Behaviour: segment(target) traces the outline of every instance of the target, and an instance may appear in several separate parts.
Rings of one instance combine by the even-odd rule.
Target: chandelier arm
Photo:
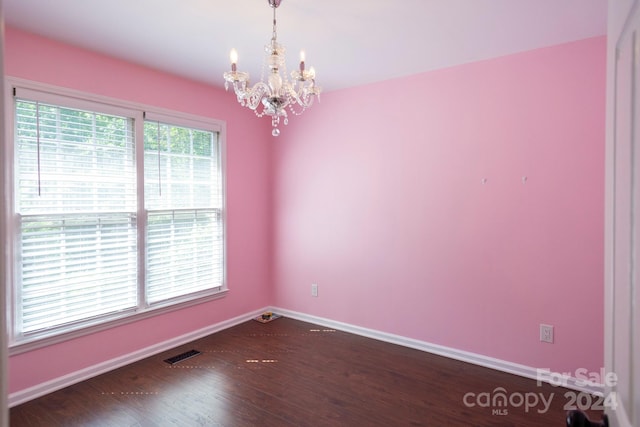
[[[295,115],[298,116],[302,115],[305,111],[313,105],[314,101],[314,96],[308,96],[305,98],[296,99],[296,103],[290,103],[289,106],[290,111]]]
[[[302,112],[300,114],[307,108],[311,107],[313,103],[315,97],[319,97],[319,88],[316,87],[314,81],[299,81],[294,83],[290,88],[290,96],[295,100],[297,104],[303,108]]]
[[[268,85],[261,81],[257,83],[249,89],[245,91],[246,106],[252,110],[256,110],[260,105],[261,101],[267,94],[268,97],[271,91]]]

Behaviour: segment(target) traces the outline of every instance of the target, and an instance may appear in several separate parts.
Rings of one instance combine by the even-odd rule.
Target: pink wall
[[[600,37],[326,94],[321,103],[286,127],[274,148],[274,278],[276,306],[535,367],[574,372],[578,367],[596,371],[603,365],[603,255],[605,75],[606,40]],[[539,323],[555,325],[555,344],[539,343]],[[310,284],[319,284],[319,298],[310,297]]]
[[[248,113],[238,106],[233,95],[212,87],[117,60],[43,38],[8,27],[5,42],[5,66],[7,75],[184,112],[224,120],[227,124],[227,197],[228,275],[229,293],[225,298],[46,348],[11,357],[9,361],[10,377],[9,392],[15,392],[75,371],[267,306],[272,302],[270,243],[271,206],[270,185],[271,176],[269,147],[265,142],[265,136],[269,131],[268,123],[257,120],[247,120]]]

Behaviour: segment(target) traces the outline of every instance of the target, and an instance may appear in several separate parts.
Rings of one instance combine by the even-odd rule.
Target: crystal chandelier
[[[294,115],[299,115],[312,105],[315,97],[319,97],[321,89],[315,83],[315,71],[312,66],[308,71],[305,67],[305,55],[303,50],[300,55],[299,69],[291,72],[291,79],[287,75],[285,60],[285,48],[277,42],[276,17],[276,10],[283,0],[268,0],[269,5],[273,8],[273,31],[271,41],[265,47],[265,56],[263,65],[261,81],[250,87],[249,73],[237,71],[238,53],[233,48],[230,55],[231,63],[231,71],[224,72],[225,90],[231,84],[240,104],[253,110],[258,117],[266,115],[271,117],[272,123],[272,135],[277,137],[280,133],[278,126],[282,118],[285,125],[289,124],[287,109]],[[269,72],[265,83],[264,77],[265,71]]]

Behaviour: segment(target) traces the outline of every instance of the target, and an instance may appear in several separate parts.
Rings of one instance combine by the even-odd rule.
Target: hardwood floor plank
[[[538,386],[535,381],[411,349],[313,325],[308,323],[283,318],[267,324],[250,321],[237,326],[99,376],[11,409],[11,426],[259,426],[264,427],[311,426],[508,426],[531,427],[564,425],[566,389],[546,385]],[[501,390],[508,395],[553,397],[547,409],[539,402],[529,408],[519,405],[483,407],[477,403],[481,393],[492,398]],[[166,364],[163,360],[192,349],[199,350],[201,354],[173,365]],[[591,419],[600,419],[600,412],[590,411]]]

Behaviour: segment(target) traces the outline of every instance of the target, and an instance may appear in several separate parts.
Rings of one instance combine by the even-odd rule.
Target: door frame
[[[620,376],[634,376],[625,379],[629,386],[620,388],[615,384],[606,384],[606,396],[616,403],[616,408],[606,408],[611,427],[631,427],[640,422],[639,385],[640,371],[640,306],[637,285],[638,271],[640,265],[635,258],[631,245],[637,247],[639,243],[631,243],[626,249],[624,245],[631,242],[631,236],[617,247],[616,234],[616,215],[622,215],[635,225],[629,229],[637,234],[634,230],[640,228],[640,212],[632,207],[636,197],[630,180],[640,173],[640,162],[636,153],[634,163],[629,165],[630,182],[616,183],[616,176],[619,166],[616,162],[617,126],[620,117],[628,113],[631,129],[636,129],[636,135],[628,134],[637,141],[640,130],[640,120],[633,110],[621,112],[617,110],[617,95],[620,85],[626,83],[618,81],[618,67],[621,41],[628,36],[632,24],[640,13],[640,0],[608,0],[607,61],[607,85],[605,171],[605,303],[605,346],[604,350],[605,370]],[[622,252],[624,256],[630,256],[630,273],[628,282],[616,283],[616,257],[618,252]],[[616,307],[616,286],[627,286],[631,296],[635,297],[637,304],[634,310],[631,298],[624,307]],[[616,344],[628,340],[622,347],[630,351],[623,366],[616,366]],[[635,57],[637,70],[638,64],[640,39],[637,35]],[[618,200],[615,194],[619,189],[624,199],[628,196],[629,200]],[[631,407],[624,407],[622,397],[630,400]],[[638,105],[639,100],[631,93],[631,101]],[[634,94],[638,97],[637,87]],[[635,58],[632,52],[631,61]],[[635,150],[640,149],[639,143]]]

